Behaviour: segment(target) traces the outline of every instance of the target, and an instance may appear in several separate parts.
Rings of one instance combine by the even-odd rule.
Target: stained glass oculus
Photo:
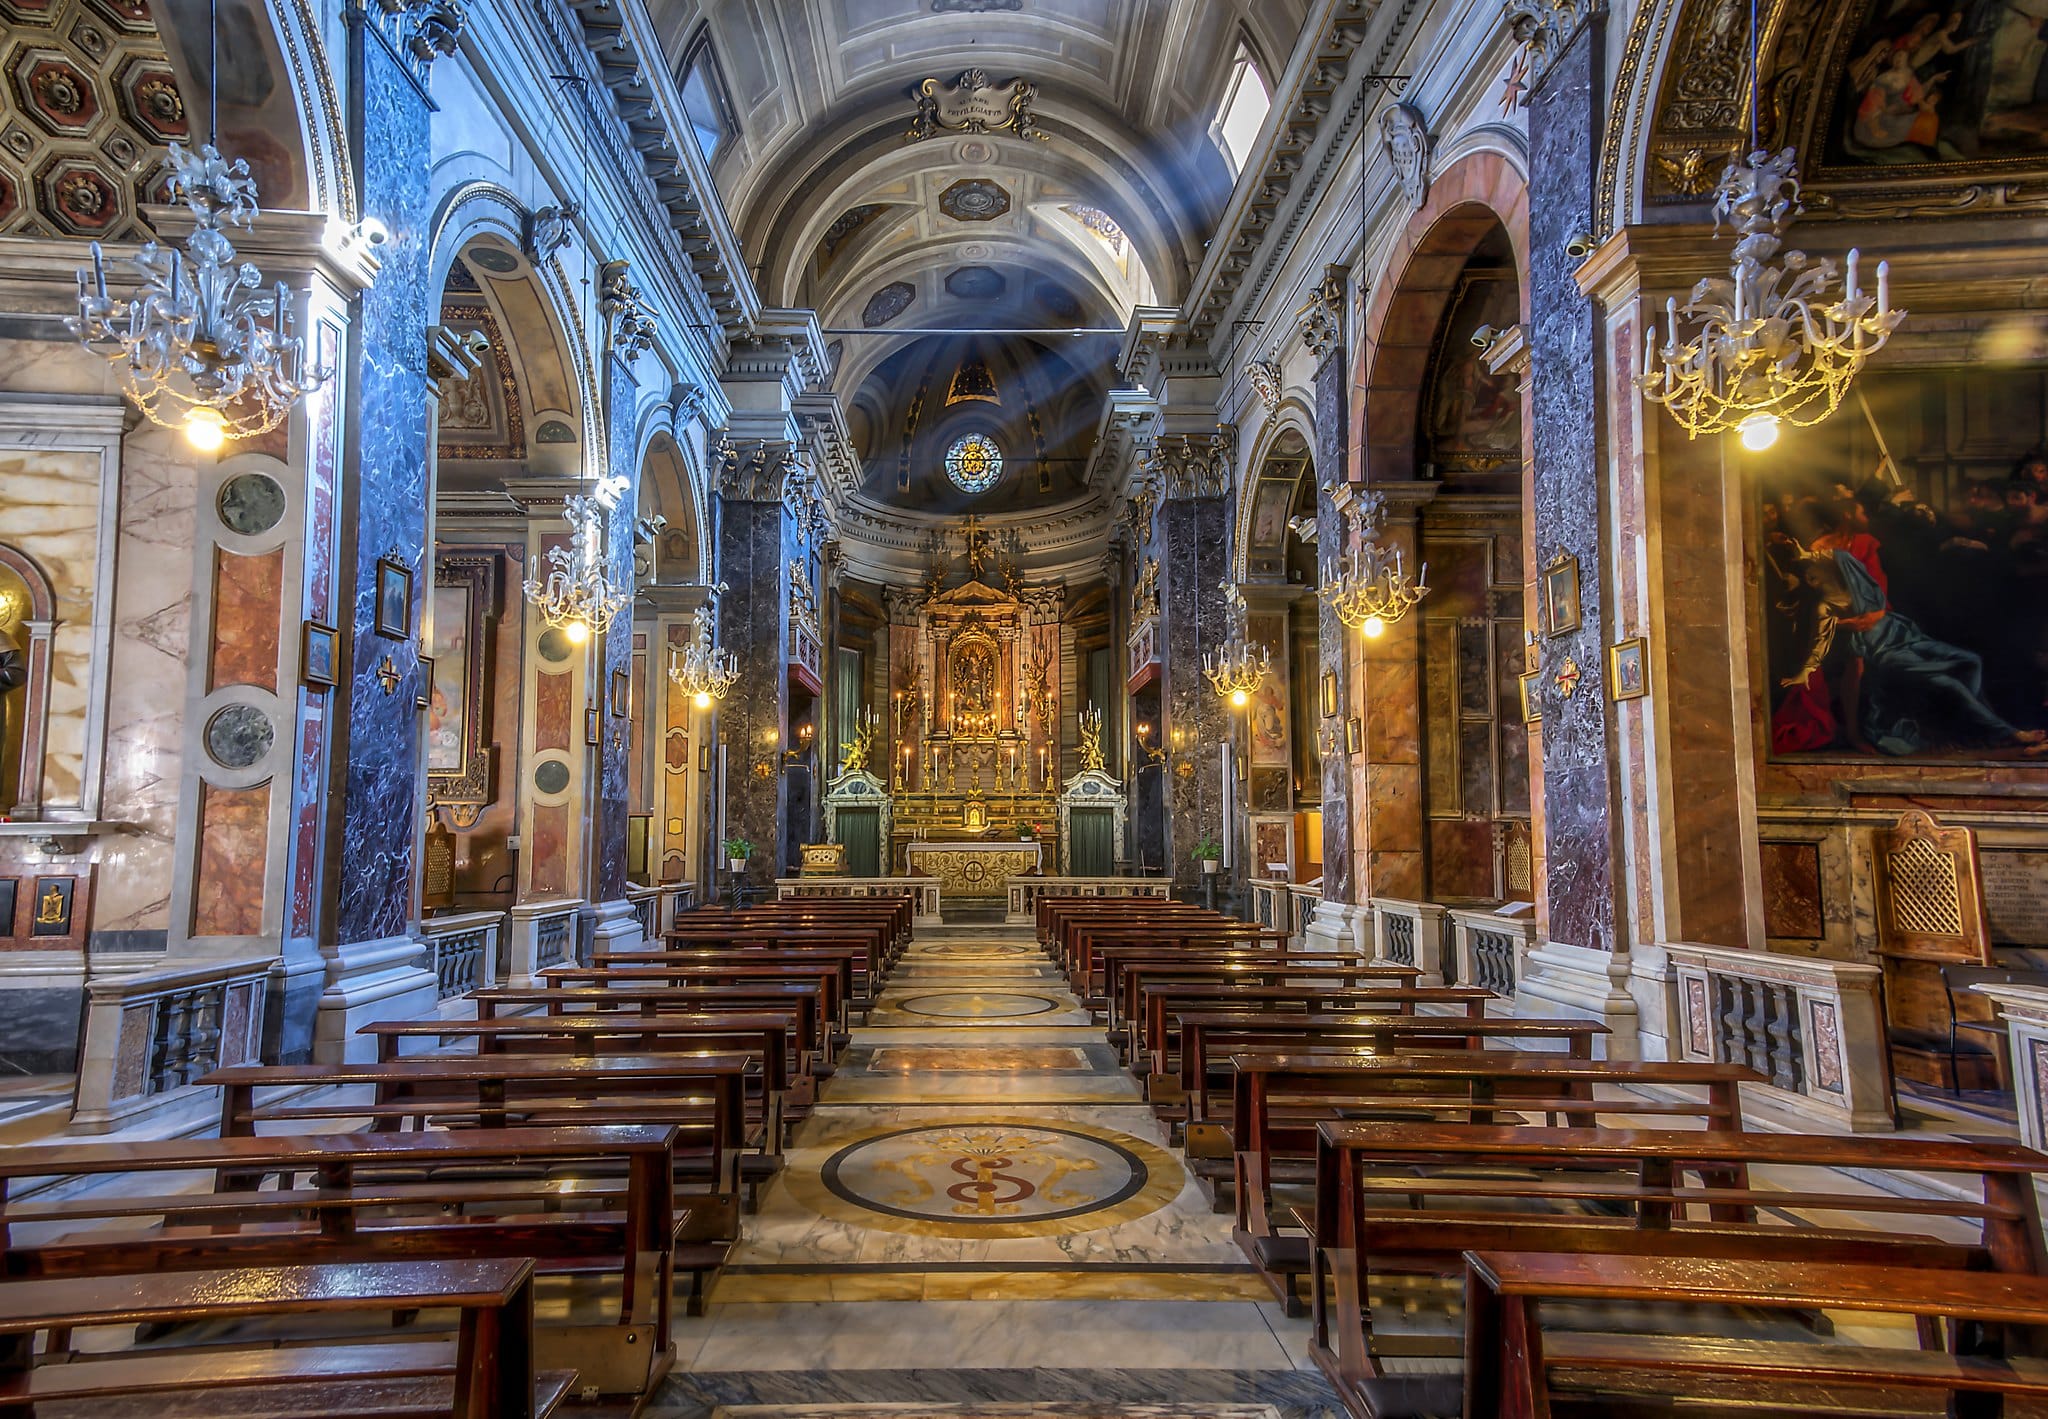
[[[945,463],[948,476],[957,487],[970,494],[980,494],[992,488],[1001,475],[1003,461],[1001,451],[991,439],[981,434],[970,434],[956,441],[947,452]]]

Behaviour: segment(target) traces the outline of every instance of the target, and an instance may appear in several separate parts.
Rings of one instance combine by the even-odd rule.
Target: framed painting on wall
[[[302,638],[301,677],[306,686],[317,688],[331,688],[337,683],[338,633],[334,627],[309,619],[303,623]]]
[[[1647,691],[1646,640],[1637,636],[1609,647],[1609,685],[1611,697],[1618,702],[1642,697]]]
[[[1541,721],[1540,701],[1538,694],[1542,671],[1532,671],[1518,677],[1522,722],[1533,725]]]
[[[495,750],[490,734],[489,651],[496,610],[496,558],[491,554],[444,554],[436,559],[430,641],[421,657],[421,689],[428,712],[427,769],[435,799],[446,804],[487,804],[494,800]]]
[[[392,555],[377,558],[375,565],[374,627],[377,634],[396,640],[406,640],[412,636],[412,591],[413,573],[409,567]]]
[[[1581,622],[1579,566],[1576,557],[1560,551],[1542,570],[1542,601],[1545,634],[1551,636],[1563,635],[1577,629]]]

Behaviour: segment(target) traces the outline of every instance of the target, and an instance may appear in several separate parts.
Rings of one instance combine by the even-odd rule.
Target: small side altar
[[[987,840],[950,842],[913,841],[905,849],[907,867],[914,873],[923,873],[938,880],[943,899],[1006,899],[1009,878],[1039,872],[1043,863],[1043,844],[1029,840]]]

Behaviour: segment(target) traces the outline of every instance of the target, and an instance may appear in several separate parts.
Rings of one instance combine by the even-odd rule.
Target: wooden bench
[[[2047,1248],[2034,1192],[2034,1175],[2048,1171],[2048,1157],[2014,1145],[1903,1138],[1739,1132],[1320,1122],[1314,1204],[1297,1221],[1312,1232],[1312,1354],[1356,1414],[1374,1413],[1390,1400],[1370,1387],[1383,1373],[1376,1345],[1365,1298],[1390,1276],[1460,1278],[1464,1251],[1542,1251],[1708,1257],[1730,1261],[1801,1260],[2042,1275]],[[1975,1182],[1976,1198],[1753,1185],[1754,1167],[1926,1172]],[[1941,1239],[1959,1222],[1979,1228],[1975,1245]],[[1897,1219],[1884,1231],[1871,1229],[1858,1213]],[[1443,1353],[1425,1336],[1410,1353]]]
[[[791,1010],[798,1012],[796,1047],[811,1060],[811,1072],[823,1078],[831,1073],[831,1030],[824,989],[816,982],[769,981],[742,986],[709,985],[649,968],[628,972],[566,966],[548,968],[535,976],[543,988],[590,988],[649,987],[669,989],[691,1010],[713,1013]],[[488,998],[497,988],[472,993],[478,999]]]
[[[1142,1017],[1143,990],[1148,985],[1189,984],[1291,985],[1416,986],[1421,975],[1416,967],[1368,963],[1308,962],[1291,955],[1261,960],[1232,955],[1221,959],[1161,960],[1156,958],[1105,962],[1105,996],[1110,1008],[1107,1024],[1111,1031]]]
[[[677,1181],[689,1196],[736,1200],[739,1178],[738,1159],[745,1146],[744,1081],[753,1062],[744,1055],[697,1054],[575,1057],[508,1055],[444,1055],[367,1063],[324,1065],[238,1065],[216,1070],[198,1082],[222,1089],[220,1137],[250,1136],[264,1123],[299,1132],[307,1124],[367,1117],[372,1132],[398,1132],[410,1121],[418,1133],[430,1119],[482,1128],[563,1124],[670,1123],[678,1130],[673,1152]],[[302,1097],[312,1089],[367,1087],[370,1099],[326,1098],[309,1104]],[[258,1104],[257,1088],[278,1088],[286,1098]]]
[[[1463,1019],[1482,1021],[1491,993],[1478,987],[1366,985],[1294,986],[1240,986],[1213,984],[1167,984],[1141,987],[1143,1011],[1133,1017],[1132,1061],[1141,1065],[1149,1058],[1151,1074],[1177,1074],[1178,1017],[1181,1012],[1254,1009],[1273,1012],[1415,1015],[1419,1006],[1436,1005],[1463,1010]],[[1458,1017],[1445,1015],[1434,1018],[1445,1021]]]
[[[1562,1041],[1568,1059],[1590,1062],[1593,1040],[1611,1033],[1611,1027],[1596,1021],[1453,1016],[1362,1015],[1358,1012],[1296,1014],[1220,1010],[1179,1012],[1180,1037],[1177,1076],[1151,1075],[1148,1091],[1161,1118],[1172,1118],[1176,1110],[1188,1123],[1229,1122],[1234,1071],[1227,1062],[1230,1055],[1242,1053],[1299,1053],[1338,1050],[1386,1053],[1390,1049],[1435,1051],[1485,1048],[1498,1041],[1511,1045]]]
[[[2048,1401],[2048,1360],[2007,1355],[2001,1332],[2048,1329],[2048,1280],[2035,1276],[1812,1261],[1503,1252],[1468,1252],[1463,1413],[1516,1419],[1668,1412],[1687,1401],[1802,1414],[1867,1414],[1926,1395],[1956,1396],[1950,1414],[1999,1415],[2005,1397]],[[1678,1336],[1551,1332],[1543,1325],[1543,1303],[1592,1301],[1896,1314],[1948,1323],[1950,1349],[1846,1346]]]
[[[534,1371],[532,1261],[492,1259],[465,1261],[404,1261],[10,1281],[0,1286],[0,1419],[164,1419],[249,1413],[446,1415],[453,1419],[540,1419],[554,1412],[575,1383],[575,1371]],[[400,1315],[427,1309],[453,1309],[459,1316],[455,1341],[277,1346],[272,1342],[164,1348],[36,1363],[34,1338],[78,1328],[159,1325],[384,1312]]]
[[[611,1320],[547,1325],[537,1343],[543,1367],[580,1369],[584,1388],[602,1393],[647,1395],[674,1363],[669,1336],[673,1274],[679,1269],[692,1277],[691,1313],[701,1313],[704,1282],[725,1262],[729,1244],[701,1236],[720,1221],[676,1206],[672,1180],[673,1126],[615,1126],[582,1128],[483,1129],[407,1134],[355,1133],[77,1144],[11,1150],[0,1162],[0,1246],[9,1278],[112,1275],[219,1267],[415,1259],[534,1258],[542,1275],[610,1277],[620,1299]],[[7,1200],[7,1188],[32,1178],[106,1178],[141,1174],[164,1183],[155,1193],[97,1188],[51,1200]],[[175,1175],[197,1173],[211,1192],[174,1187]],[[139,1232],[132,1224],[153,1216],[161,1223]],[[35,1232],[62,1234],[40,1243],[24,1239]]]
[[[593,953],[590,964],[603,968],[640,965],[680,964],[701,965],[794,965],[829,961],[839,967],[840,995],[850,1013],[864,1018],[880,989],[883,977],[872,965],[874,950],[870,945],[817,945],[749,944],[745,942],[695,943],[672,940],[666,949],[656,950]]]
[[[1742,1129],[1740,1084],[1769,1082],[1747,1066],[1706,1062],[1605,1062],[1475,1049],[1445,1053],[1313,1054],[1254,1053],[1232,1055],[1233,1103],[1229,1132],[1210,1124],[1223,1148],[1200,1157],[1190,1142],[1190,1170],[1214,1182],[1221,1150],[1231,1177],[1237,1239],[1293,1315],[1300,1314],[1297,1283],[1312,1271],[1310,1238],[1290,1209],[1276,1206],[1275,1187],[1314,1181],[1319,1122],[1343,1118],[1493,1125],[1499,1115],[1527,1115],[1576,1127],[1594,1127],[1601,1113],[1633,1118],[1698,1120],[1706,1129]],[[1619,1087],[1658,1092],[1652,1097],[1612,1097]]]

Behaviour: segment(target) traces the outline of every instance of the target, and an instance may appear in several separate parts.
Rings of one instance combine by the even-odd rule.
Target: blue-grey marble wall
[[[633,625],[630,602],[610,625],[603,639],[598,693],[603,695],[597,771],[596,839],[590,897],[598,902],[623,900],[627,881],[627,845],[629,822],[630,709]],[[635,416],[638,386],[629,361],[613,351],[606,357],[609,475],[629,481],[607,521],[605,555],[609,575],[616,586],[632,587],[635,511],[639,506]],[[623,697],[614,692],[621,674],[628,689]]]
[[[750,840],[755,849],[748,876],[758,884],[770,881],[783,870],[777,859],[788,832],[781,749],[786,741],[788,694],[785,646],[787,642],[789,518],[781,501],[749,501],[721,494],[716,500],[716,578],[729,588],[718,600],[718,644],[736,655],[741,675],[735,687],[718,709],[718,734],[726,749],[726,836]]]
[[[85,991],[80,986],[12,989],[0,993],[0,1073],[11,1075],[65,1074],[77,1070],[84,1025]]]
[[[350,430],[344,467],[344,577],[349,648],[338,858],[336,940],[344,944],[399,936],[407,930],[413,882],[420,739],[416,704],[427,503],[427,329],[430,319],[428,247],[431,236],[429,100],[401,57],[374,24],[351,8],[352,138],[363,216],[378,218],[390,232],[376,284],[360,298],[350,349]],[[408,639],[379,635],[375,621],[379,558],[393,557],[412,573]],[[387,658],[397,680],[389,688],[378,678]]]
[[[1166,786],[1169,866],[1177,891],[1191,894],[1199,889],[1202,874],[1192,852],[1205,836],[1220,842],[1225,835],[1224,752],[1231,734],[1227,707],[1202,674],[1202,656],[1228,638],[1229,626],[1222,584],[1230,572],[1230,525],[1228,499],[1220,497],[1170,497],[1163,507],[1160,546],[1163,627],[1164,741],[1170,748]]]
[[[1530,338],[1535,551],[1539,569],[1564,552],[1578,559],[1581,620],[1578,629],[1559,636],[1539,635],[1542,678],[1542,769],[1549,936],[1563,944],[1611,950],[1617,947],[1613,761],[1605,668],[1606,589],[1603,583],[1603,516],[1598,454],[1602,445],[1597,311],[1572,278],[1578,260],[1566,252],[1568,242],[1593,230],[1601,94],[1600,67],[1604,26],[1598,17],[1587,22],[1546,73],[1530,100]],[[1578,670],[1577,685],[1568,698],[1554,683],[1568,657]]]
[[[1348,528],[1332,497],[1347,481],[1349,391],[1345,350],[1340,346],[1331,350],[1317,372],[1315,382],[1315,474],[1317,481],[1317,554],[1322,580],[1335,579]],[[1324,754],[1321,761],[1322,810],[1322,896],[1326,901],[1354,903],[1352,878],[1350,765],[1340,737],[1335,751]],[[1349,660],[1345,652],[1346,627],[1327,604],[1318,604],[1318,641],[1321,672],[1336,677],[1339,708],[1349,705]],[[1321,709],[1321,684],[1314,688]]]

